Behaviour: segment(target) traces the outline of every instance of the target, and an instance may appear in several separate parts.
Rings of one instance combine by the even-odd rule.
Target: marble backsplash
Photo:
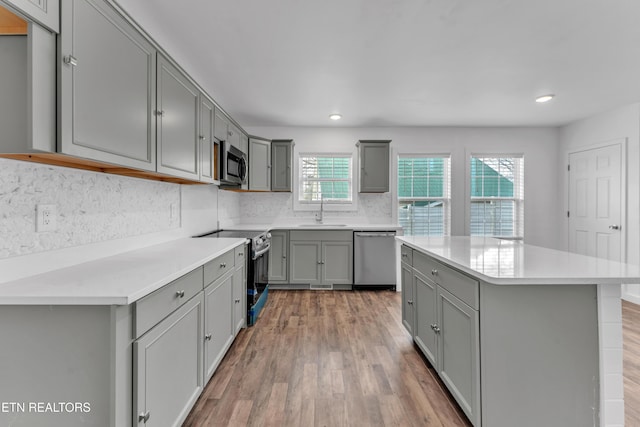
[[[240,193],[235,191],[219,190],[217,194],[218,199],[217,212],[219,224],[219,228],[224,228],[242,221],[240,204],[241,194],[244,195],[249,193]]]
[[[316,216],[314,211],[294,211],[293,206],[293,193],[241,193],[239,207],[242,217],[242,221],[251,223],[285,221],[290,218],[295,219],[312,219]],[[347,218],[352,219],[357,218],[364,221],[373,223],[388,222],[392,221],[392,199],[390,193],[380,194],[358,194],[358,211],[343,211],[339,212],[325,211],[324,215],[327,220],[334,218]]]
[[[178,229],[181,225],[180,214],[181,194],[180,185],[24,162],[0,159],[0,259],[116,239]],[[48,232],[35,232],[36,204],[55,204],[57,209],[57,230]]]

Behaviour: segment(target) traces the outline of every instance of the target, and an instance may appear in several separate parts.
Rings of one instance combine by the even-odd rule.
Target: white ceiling
[[[244,127],[270,125],[293,126],[533,126],[560,125],[640,100],[640,0],[199,0],[117,0],[120,5]],[[555,92],[557,98],[548,104],[535,104],[534,96]],[[327,116],[334,111],[343,114],[341,122],[331,122]]]

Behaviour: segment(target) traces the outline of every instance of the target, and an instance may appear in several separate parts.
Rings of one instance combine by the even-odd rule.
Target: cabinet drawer
[[[290,240],[300,241],[300,240],[323,241],[353,241],[353,232],[350,228],[347,232],[347,230],[290,230]]]
[[[413,250],[409,247],[405,245],[401,245],[401,261],[409,265],[413,265]]]
[[[205,286],[206,286],[213,282],[227,272],[233,270],[234,264],[235,254],[234,250],[231,250],[226,253],[216,258],[204,265],[204,282]]]
[[[247,245],[242,245],[235,248],[234,253],[235,262],[235,266],[238,267],[245,264],[245,260],[247,255]]]
[[[474,309],[479,309],[479,283],[478,281],[455,270],[415,250],[413,256],[413,265],[415,269],[426,276]]]
[[[139,337],[190,299],[203,289],[203,270],[201,266],[179,278],[136,302],[135,307],[135,336]]]

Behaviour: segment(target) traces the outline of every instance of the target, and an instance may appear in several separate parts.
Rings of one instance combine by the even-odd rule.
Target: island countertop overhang
[[[414,249],[422,252],[447,265],[489,284],[500,285],[564,285],[640,283],[640,266],[605,260],[569,252],[530,245],[517,241],[486,237],[455,236],[445,237],[397,236],[398,241]]]

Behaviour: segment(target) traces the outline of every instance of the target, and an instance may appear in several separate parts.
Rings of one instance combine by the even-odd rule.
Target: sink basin
[[[342,228],[348,226],[345,224],[329,224],[323,223],[319,224],[315,223],[311,223],[307,224],[301,224],[297,225],[297,227],[302,228]]]

